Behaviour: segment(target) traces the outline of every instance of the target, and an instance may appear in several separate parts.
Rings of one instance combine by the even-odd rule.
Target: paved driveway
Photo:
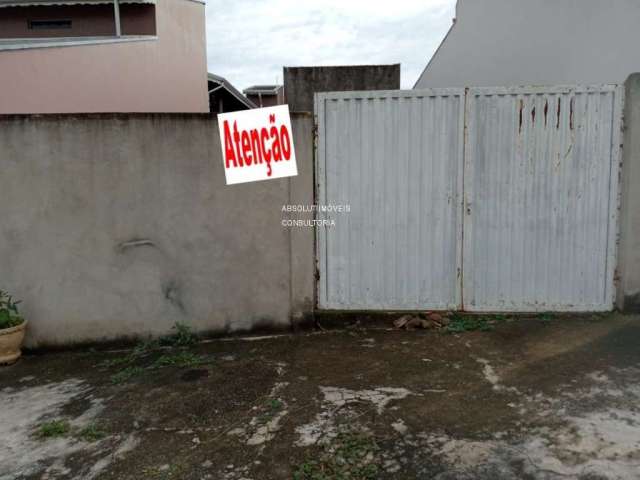
[[[138,346],[135,350],[81,351],[27,356],[15,366],[0,369],[0,479],[315,479],[583,479],[640,479],[640,318],[610,315],[552,318],[488,319],[488,331],[453,333],[431,330],[398,331],[385,324],[301,334],[212,340],[189,347]]]

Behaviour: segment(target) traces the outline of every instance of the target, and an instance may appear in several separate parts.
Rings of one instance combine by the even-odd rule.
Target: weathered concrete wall
[[[314,310],[315,302],[315,228],[303,227],[295,227],[290,229],[291,249],[292,285],[291,299],[292,305],[292,320],[297,323],[303,321],[305,316]],[[313,147],[313,115],[301,113],[293,116],[295,134],[298,175],[297,179],[290,182],[291,187],[289,201],[290,205],[301,205],[306,206],[314,204],[314,189],[313,180],[314,176]],[[285,214],[283,218],[305,220],[312,220],[315,214],[309,212]],[[304,152],[300,153],[298,148],[303,148]]]
[[[235,331],[259,326],[288,327],[292,316],[313,305],[313,233],[282,227],[282,206],[293,198],[312,203],[312,122],[309,115],[292,118],[299,177],[231,186],[225,185],[217,123],[212,115],[109,115],[85,116],[0,116],[0,219],[0,286],[24,301],[23,312],[29,320],[28,339],[29,346],[65,344],[164,333],[177,321],[184,321],[200,331]]]
[[[618,258],[618,308],[626,312],[640,313],[640,73],[630,75],[626,82],[625,119],[625,127],[623,149],[623,161],[621,181],[620,240]]]
[[[377,65],[298,67],[284,67],[284,78],[285,100],[292,112],[313,112],[314,92],[346,91],[377,90],[394,90],[400,88],[400,63],[391,65]]]

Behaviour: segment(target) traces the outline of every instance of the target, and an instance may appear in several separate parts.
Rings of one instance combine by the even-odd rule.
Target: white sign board
[[[288,104],[279,106],[227,113],[218,115],[218,120],[226,181],[227,185],[293,176],[297,176],[297,167]]]

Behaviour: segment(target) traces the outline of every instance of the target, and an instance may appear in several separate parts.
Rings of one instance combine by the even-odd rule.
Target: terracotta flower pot
[[[13,364],[21,355],[21,347],[24,339],[27,321],[24,321],[23,323],[17,326],[0,330],[0,365],[5,364]]]

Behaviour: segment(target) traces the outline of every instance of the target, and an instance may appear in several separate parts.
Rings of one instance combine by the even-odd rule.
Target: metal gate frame
[[[492,87],[459,89],[436,89],[401,91],[376,91],[315,93],[315,122],[316,130],[314,182],[317,204],[327,204],[327,182],[325,166],[326,156],[325,144],[326,134],[325,101],[330,100],[384,98],[402,98],[462,94],[464,99],[459,133],[463,139],[463,153],[457,181],[459,197],[457,198],[458,216],[457,220],[458,230],[456,237],[457,247],[456,264],[457,278],[456,298],[445,308],[480,312],[499,311],[538,312],[543,311],[607,311],[613,308],[615,298],[615,285],[614,278],[617,258],[618,216],[620,201],[619,181],[621,163],[622,119],[624,100],[624,88],[617,85],[593,86],[519,87],[496,88]],[[542,304],[506,309],[498,305],[467,305],[473,285],[465,282],[465,275],[470,273],[463,259],[473,239],[473,230],[467,214],[473,207],[473,192],[468,180],[473,174],[474,162],[471,157],[473,149],[469,147],[469,130],[474,127],[472,123],[473,96],[478,94],[499,96],[518,95],[572,94],[589,93],[614,93],[611,147],[611,158],[609,170],[609,197],[607,233],[605,290],[602,303],[594,305],[556,305]],[[317,264],[316,287],[316,306],[321,309],[332,310],[405,310],[434,309],[432,305],[411,306],[407,308],[379,305],[368,306],[358,305],[332,304],[327,297],[327,258],[326,227],[317,227],[316,232],[316,260]],[[327,219],[322,213],[317,212],[317,219]]]

